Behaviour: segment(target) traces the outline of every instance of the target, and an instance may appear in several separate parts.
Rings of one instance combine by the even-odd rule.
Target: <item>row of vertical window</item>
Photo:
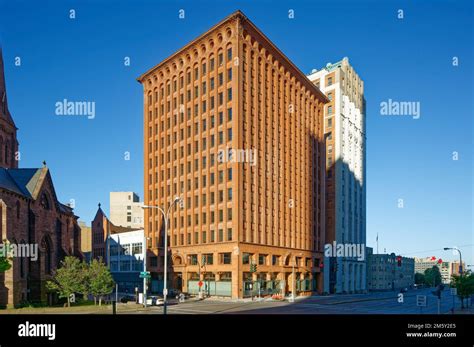
[[[217,230],[209,230],[209,232],[205,230],[200,232],[195,231],[194,233],[189,232],[185,234],[183,233],[177,234],[176,232],[173,236],[173,246],[183,246],[190,245],[211,243],[233,241],[233,233],[232,228],[228,228],[224,229],[221,228]],[[191,261],[191,265],[195,265],[198,264]],[[207,263],[208,265],[212,265],[212,263]]]
[[[214,110],[217,104],[218,107],[222,106],[225,102],[230,103],[233,99],[233,91],[232,87],[228,87],[224,95],[224,91],[218,92],[216,101],[216,96],[207,96],[207,100],[201,100],[200,105],[197,100],[194,105],[194,117],[199,116],[199,113],[206,113],[209,109],[210,111]],[[167,101],[166,106],[166,112],[165,109],[165,104],[161,102],[160,108],[156,107],[152,110],[148,110],[148,121],[150,122],[154,119],[158,118],[158,111],[160,111],[160,116],[164,116],[165,113],[169,113],[171,110],[178,111],[178,101],[175,96],[171,105],[171,101]],[[184,121],[185,104],[184,103],[184,94],[180,95],[179,112],[181,115],[181,121]],[[191,120],[191,108],[187,106],[186,111],[187,119]],[[188,89],[187,96],[187,102],[192,101],[191,91]],[[198,98],[199,94],[197,85],[195,88],[195,98]],[[169,119],[167,125],[167,129],[171,128]],[[173,125],[177,125],[175,121]]]

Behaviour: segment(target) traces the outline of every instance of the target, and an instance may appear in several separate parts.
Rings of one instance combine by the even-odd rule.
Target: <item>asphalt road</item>
[[[423,289],[421,290],[412,290],[403,294],[403,302],[399,302],[398,293],[392,292],[386,292],[365,294],[317,296],[298,298],[295,303],[270,301],[237,301],[208,299],[201,301],[190,301],[174,305],[168,306],[168,314],[421,314],[438,314],[438,305],[437,298],[431,293],[432,289]],[[453,300],[447,288],[442,294],[440,310],[441,314],[450,314],[453,304]],[[146,309],[140,308],[132,310],[119,309],[119,313],[138,314],[162,314],[163,307],[150,307]],[[420,309],[416,304],[416,295],[427,295],[427,306]],[[456,310],[460,308],[460,302],[456,296],[455,301]]]

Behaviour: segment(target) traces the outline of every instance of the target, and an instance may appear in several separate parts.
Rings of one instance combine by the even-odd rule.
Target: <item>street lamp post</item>
[[[459,254],[460,261],[459,270],[459,274],[462,279],[463,270],[462,265],[462,257],[460,249],[456,247],[445,247],[444,249],[445,251],[450,250],[456,250]],[[464,301],[462,296],[460,296],[461,302],[461,306],[463,310],[464,307]],[[453,311],[454,313],[454,309],[453,307]]]
[[[167,313],[167,281],[168,259],[168,241],[167,243],[168,238],[168,234],[169,214],[173,206],[177,203],[182,201],[181,197],[176,196],[171,203],[166,212],[159,206],[144,205],[142,208],[145,209],[158,209],[162,213],[164,221],[165,226],[164,239],[164,280],[163,287],[164,285],[163,292],[163,312],[165,316]]]
[[[143,252],[143,265],[144,263],[143,271],[146,272],[147,270],[147,240],[150,239],[146,237],[145,233],[144,232],[144,236],[143,247],[144,247]],[[142,298],[145,309],[147,306],[147,280],[148,280],[146,276],[144,276],[143,281],[143,298]]]
[[[462,278],[463,269],[462,266],[462,257],[460,249],[456,247],[446,247],[444,248],[445,252],[447,250],[456,250],[459,254],[460,262],[459,269],[459,273]]]
[[[196,258],[196,264],[193,264],[191,259],[189,255],[188,257],[188,261],[192,264],[190,265],[196,265],[197,263],[198,269],[198,282],[201,282],[201,268],[205,267],[204,268],[204,274],[206,273],[205,262],[199,262],[198,258],[197,260]],[[203,299],[202,290],[202,286],[199,286],[198,284],[198,297],[200,300]]]
[[[292,291],[291,302],[295,302],[295,294],[296,288],[295,269],[295,265],[293,261],[292,268]]]

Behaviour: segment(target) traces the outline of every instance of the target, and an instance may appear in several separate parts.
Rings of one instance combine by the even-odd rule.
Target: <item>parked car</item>
[[[162,297],[158,296],[149,296],[147,299],[147,305],[158,306],[160,306],[164,304],[164,299]]]
[[[133,302],[137,301],[136,300],[135,296],[130,295],[126,295],[122,297],[121,296],[120,301],[122,303]]]

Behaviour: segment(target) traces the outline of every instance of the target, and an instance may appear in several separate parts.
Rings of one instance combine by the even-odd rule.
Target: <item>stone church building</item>
[[[1,237],[0,244],[4,250],[7,244],[17,249],[30,250],[8,260],[12,266],[8,271],[0,274],[0,307],[14,307],[19,305],[23,302],[41,302],[52,303],[57,300],[57,296],[47,292],[45,284],[65,256],[72,255],[82,258],[80,250],[80,228],[77,222],[78,217],[74,213],[72,208],[59,202],[56,195],[50,171],[45,162],[41,168],[18,168],[18,152],[17,129],[8,108],[3,58],[0,49],[0,233]],[[33,249],[37,249],[36,258],[34,254]]]

